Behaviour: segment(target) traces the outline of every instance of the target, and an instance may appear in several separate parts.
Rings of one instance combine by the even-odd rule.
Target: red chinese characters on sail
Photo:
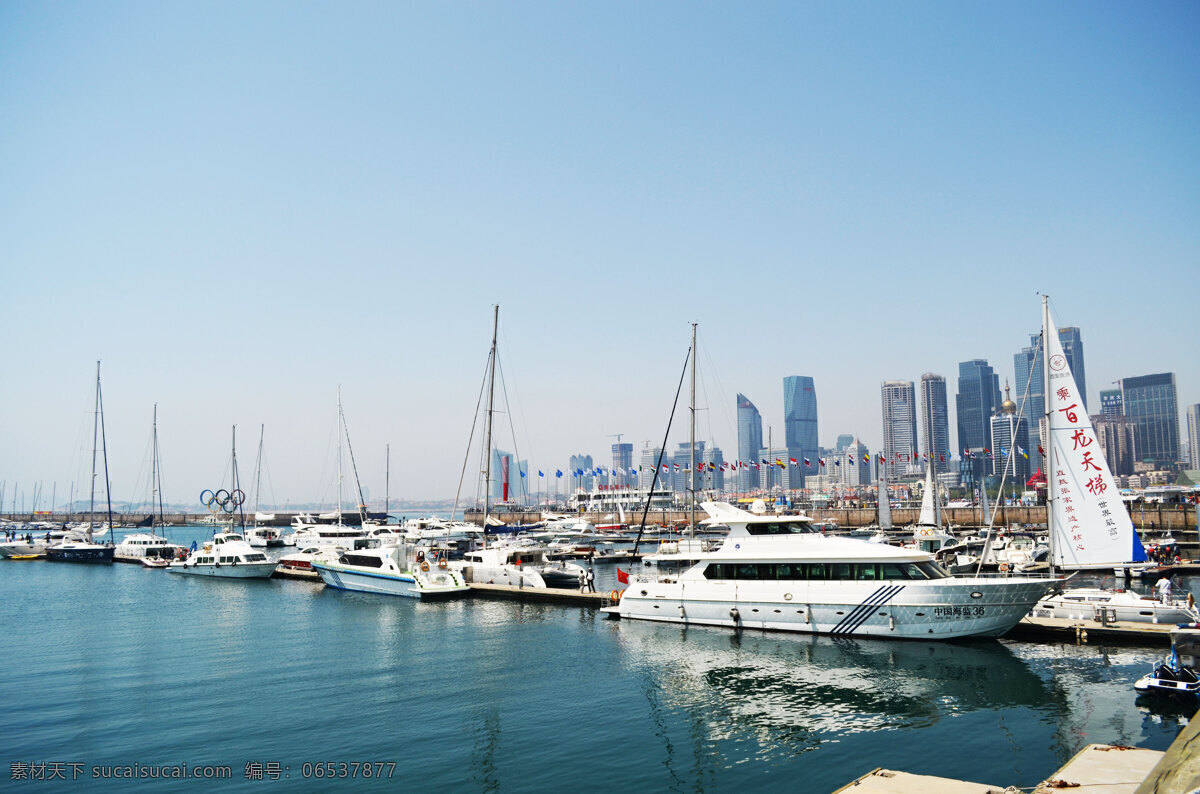
[[[1067,474],[1064,470],[1060,469],[1056,473],[1059,495],[1064,505],[1063,511],[1066,524],[1066,534],[1071,540],[1075,551],[1086,551],[1080,520],[1073,503],[1072,494]]]
[[[1072,436],[1071,439],[1074,444],[1073,450],[1077,450],[1083,447],[1085,448],[1092,443],[1092,439],[1087,435],[1085,430],[1081,429],[1077,429]]]

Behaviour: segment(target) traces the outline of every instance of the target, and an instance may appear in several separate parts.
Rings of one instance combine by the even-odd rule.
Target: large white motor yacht
[[[952,578],[927,552],[822,535],[806,515],[756,515],[724,503],[702,503],[710,517],[704,524],[729,527],[728,537],[718,550],[701,554],[696,564],[678,575],[633,577],[615,605],[605,611],[623,618],[826,634],[929,639],[1002,635],[1016,624],[1039,599],[1060,586],[1061,580],[1030,577]]]

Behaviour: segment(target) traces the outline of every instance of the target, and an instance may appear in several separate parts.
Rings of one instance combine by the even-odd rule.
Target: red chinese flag
[[[623,571],[618,567],[617,570],[617,578],[619,583],[625,584],[629,584],[629,576],[627,572]]]

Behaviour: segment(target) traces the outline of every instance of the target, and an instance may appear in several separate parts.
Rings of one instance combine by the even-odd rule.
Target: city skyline
[[[564,468],[575,453],[607,461],[613,440],[674,450],[687,437],[689,386],[685,381],[669,439],[666,433],[694,322],[699,324],[696,438],[730,453],[737,445],[736,393],[753,400],[775,448],[787,437],[782,379],[801,372],[819,388],[819,446],[847,434],[881,450],[880,384],[984,360],[1019,392],[1013,358],[1040,324],[1038,292],[1048,294],[1057,327],[1079,327],[1086,350],[1087,405],[1119,379],[1174,372],[1180,406],[1200,402],[1200,325],[1189,290],[1200,256],[1200,152],[1195,145],[1198,6],[1160,2],[1134,7],[1088,5],[836,6],[767,2],[753,7],[581,4],[472,7],[359,5],[41,3],[0,3],[0,150],[0,253],[5,285],[0,481],[11,494],[80,492],[89,475],[95,362],[100,359],[113,498],[145,499],[151,417],[157,404],[163,487],[172,503],[193,503],[228,470],[230,426],[239,426],[241,475],[247,480],[260,424],[265,426],[264,502],[328,503],[334,491],[335,392],[340,384],[362,485],[407,500],[476,496],[482,424],[476,421],[495,305],[501,306],[495,445],[535,468]]]

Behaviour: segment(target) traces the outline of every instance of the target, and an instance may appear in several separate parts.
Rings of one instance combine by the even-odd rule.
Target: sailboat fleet
[[[1192,604],[1157,603],[1133,594],[1101,590],[1064,590],[1060,571],[1124,568],[1147,558],[1117,491],[1043,300],[1043,335],[1049,492],[1047,540],[1024,549],[1009,536],[987,534],[961,540],[943,525],[937,481],[929,467],[918,522],[902,529],[893,528],[887,482],[879,483],[879,524],[871,540],[826,534],[809,515],[773,513],[760,504],[748,511],[726,503],[696,499],[695,460],[690,466],[691,527],[721,534],[718,540],[680,539],[651,556],[665,566],[652,575],[633,574],[604,611],[623,619],[840,635],[932,639],[1001,636],[1026,614],[1079,618],[1104,608],[1117,620],[1200,621]],[[437,519],[415,519],[403,527],[369,522],[354,467],[361,522],[355,527],[342,523],[343,444],[354,458],[338,388],[337,504],[330,523],[301,520],[289,537],[259,523],[275,517],[260,510],[263,431],[255,471],[255,525],[247,530],[236,462],[236,427],[233,432],[229,488],[207,493],[215,520],[230,526],[186,553],[157,533],[152,515],[149,532],[131,534],[118,546],[93,541],[112,527],[97,531],[95,517],[96,465],[106,459],[98,362],[93,452],[93,488],[86,537],[64,538],[44,550],[51,559],[97,562],[125,559],[163,567],[176,574],[222,578],[266,578],[278,565],[258,549],[288,543],[302,550],[283,559],[290,570],[320,580],[329,588],[427,599],[454,597],[468,592],[472,583],[541,588],[583,585],[584,567],[548,558],[546,548],[526,539],[498,541],[474,525]],[[499,307],[495,307],[489,356],[483,481],[490,484]],[[587,537],[597,529],[573,517],[548,514],[543,534]],[[155,408],[152,483],[158,525],[162,524]],[[695,456],[695,324],[689,354],[692,371],[690,448]],[[483,488],[484,528],[492,526],[490,488]],[[696,522],[697,505],[708,517]],[[235,533],[235,510],[243,529]],[[1029,573],[1040,565],[1046,574]]]

